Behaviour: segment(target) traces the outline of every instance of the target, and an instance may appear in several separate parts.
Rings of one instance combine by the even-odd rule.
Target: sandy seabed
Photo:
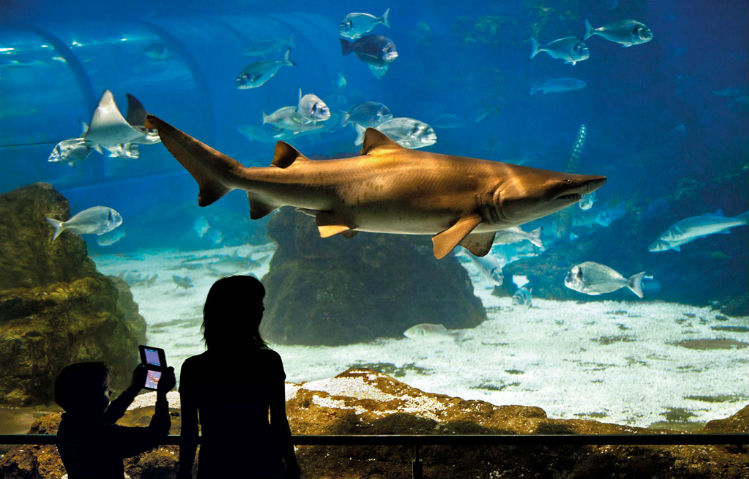
[[[533,298],[533,307],[513,306],[511,298],[492,296],[493,286],[473,271],[471,264],[464,264],[486,309],[488,320],[477,327],[465,330],[461,340],[439,335],[423,339],[395,338],[335,347],[270,345],[281,354],[289,382],[313,381],[334,376],[351,367],[374,367],[420,389],[468,399],[479,399],[498,405],[516,404],[542,407],[550,417],[589,419],[634,426],[698,424],[732,415],[749,402],[749,317],[724,317],[711,308],[653,301],[556,301]],[[93,255],[101,273],[123,277],[131,283],[132,293],[148,325],[147,344],[165,348],[168,361],[178,371],[185,358],[204,351],[201,333],[202,307],[210,285],[220,277],[235,274],[252,274],[260,278],[266,273],[274,249],[273,245],[228,247],[197,251],[144,251],[134,254]],[[189,278],[192,287],[178,286],[179,279]],[[430,318],[420,318],[419,322],[430,322]]]

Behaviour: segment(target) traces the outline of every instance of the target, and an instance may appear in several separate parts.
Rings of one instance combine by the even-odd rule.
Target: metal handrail
[[[713,434],[686,433],[680,434],[666,433],[662,434],[653,434],[464,434],[442,435],[410,435],[406,434],[380,435],[292,435],[292,442],[296,445],[390,445],[413,446],[444,445],[479,445],[537,446],[580,445],[695,445],[749,445],[749,433]],[[56,436],[49,434],[0,434],[0,444],[10,445],[29,444],[55,444]],[[179,445],[179,435],[169,435],[162,445]]]

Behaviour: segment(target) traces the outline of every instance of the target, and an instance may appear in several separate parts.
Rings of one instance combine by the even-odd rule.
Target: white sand
[[[420,389],[471,399],[485,400],[498,405],[513,404],[540,406],[553,418],[586,418],[635,426],[646,426],[666,419],[666,414],[676,411],[697,423],[729,416],[749,402],[749,349],[740,347],[749,341],[747,330],[730,331],[726,327],[749,327],[749,317],[723,319],[716,311],[706,308],[644,300],[578,303],[533,299],[534,308],[513,307],[510,299],[491,296],[491,287],[466,264],[478,294],[488,311],[489,320],[465,333],[462,343],[445,340],[381,339],[373,342],[336,347],[272,346],[282,355],[289,382],[325,380],[353,366],[382,363],[393,365],[398,379]],[[116,275],[124,271],[145,275],[159,274],[152,285],[133,285],[133,295],[149,325],[147,344],[166,348],[168,362],[178,370],[186,357],[204,351],[200,331],[203,301],[211,284],[222,275],[251,273],[261,278],[267,271],[271,249],[242,247],[192,252],[156,251],[127,256],[105,255],[93,257],[102,273]],[[691,349],[675,343],[702,339],[723,339],[726,349]],[[243,270],[225,259],[236,252],[260,262],[259,266]],[[191,277],[194,287],[187,289],[179,288],[172,279],[172,275]]]

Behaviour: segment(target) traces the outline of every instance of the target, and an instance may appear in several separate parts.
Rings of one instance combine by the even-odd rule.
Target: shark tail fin
[[[532,48],[531,50],[530,59],[534,58],[541,50],[540,50],[538,41],[532,36],[530,38]]]
[[[387,9],[384,13],[381,18],[382,24],[389,28],[390,28],[389,19],[390,8],[387,8]]]
[[[642,282],[643,276],[647,273],[644,271],[639,273],[635,274],[628,278],[628,282],[627,287],[635,294],[640,298],[644,298],[644,294],[642,288]]]
[[[594,34],[592,26],[588,20],[589,19],[585,19],[584,21],[585,25],[585,33],[583,38],[583,42],[587,40]]]
[[[64,222],[56,219],[47,217],[46,220],[54,229],[54,234],[52,240],[54,241],[65,229]]]
[[[544,245],[541,237],[542,227],[538,227],[528,233],[528,240],[534,245],[541,249],[544,249]]]
[[[197,203],[201,206],[210,205],[232,189],[228,184],[232,171],[245,168],[241,163],[223,154],[158,118],[149,114],[146,118],[146,128],[157,130],[162,142],[170,152],[195,179],[198,183],[200,190]]]

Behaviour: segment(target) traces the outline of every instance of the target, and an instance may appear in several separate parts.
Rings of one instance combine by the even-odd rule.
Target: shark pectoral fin
[[[341,233],[344,238],[348,239],[354,237],[358,232],[359,231],[353,230],[349,230]]]
[[[298,160],[306,161],[310,161],[309,159],[300,153],[290,145],[282,141],[276,143],[274,158],[271,165],[281,168],[286,168]],[[294,132],[296,135],[298,132]]]
[[[488,254],[492,247],[495,235],[494,231],[486,233],[476,233],[470,234],[463,239],[459,244],[471,252],[474,256],[484,256]]]
[[[474,214],[461,218],[451,227],[432,237],[434,251],[434,255],[438,260],[444,257],[466,238],[471,232],[483,220],[478,214]]]
[[[351,226],[341,219],[330,212],[322,211],[315,216],[321,238],[326,238],[338,234],[342,234],[346,237],[352,237],[356,232],[354,230],[355,226]]]
[[[362,150],[361,151],[361,155],[377,154],[379,152],[391,152],[395,150],[402,150],[404,148],[383,133],[373,128],[367,128],[364,133]]]
[[[247,195],[250,207],[250,213],[251,219],[258,219],[263,217],[269,214],[275,210],[279,206],[266,203],[259,198],[253,197],[248,191]]]
[[[200,189],[198,200],[199,206],[206,206],[216,201],[233,188],[226,185],[225,181],[234,172],[245,169],[241,163],[223,154],[158,118],[150,114],[146,116],[145,128],[150,129],[156,129],[163,144],[170,152],[197,181]]]

